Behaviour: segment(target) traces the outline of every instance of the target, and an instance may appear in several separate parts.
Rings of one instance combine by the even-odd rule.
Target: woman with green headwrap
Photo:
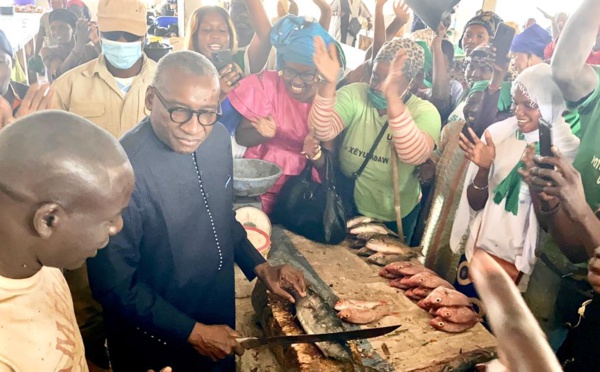
[[[397,182],[400,192],[400,210],[405,241],[410,242],[419,213],[420,185],[414,171],[415,167],[428,159],[438,140],[441,126],[439,114],[432,104],[410,93],[411,84],[424,67],[424,50],[411,39],[395,39],[386,43],[375,58],[370,83],[356,83],[343,87],[336,94],[335,77],[339,72],[339,64],[334,56],[323,48],[316,48],[315,62],[320,73],[327,81],[319,89],[309,115],[309,124],[314,130],[317,139],[328,142],[344,132],[338,154],[342,173],[347,177],[352,177],[361,168],[365,169],[351,181],[355,186],[354,191],[350,196],[358,214],[379,219],[387,223],[388,227],[395,229],[396,223],[393,158],[397,156]],[[372,147],[374,151],[363,168],[365,160]]]

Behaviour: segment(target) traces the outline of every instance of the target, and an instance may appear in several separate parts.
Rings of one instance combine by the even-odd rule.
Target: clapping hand
[[[275,137],[277,131],[277,127],[275,119],[271,116],[263,118],[259,117],[252,121],[251,120],[251,125],[257,130],[259,134],[265,138],[269,139]]]
[[[460,142],[459,144],[461,148],[465,153],[465,157],[479,167],[479,168],[489,170],[495,158],[496,152],[494,143],[490,133],[486,130],[485,135],[486,143],[482,142],[471,128],[468,128],[470,134],[474,142],[471,142],[462,132],[460,135]]]
[[[334,43],[331,43],[328,48],[321,37],[315,37],[314,40],[315,51],[313,57],[314,62],[321,77],[328,83],[333,85],[337,84],[341,69],[337,49]]]

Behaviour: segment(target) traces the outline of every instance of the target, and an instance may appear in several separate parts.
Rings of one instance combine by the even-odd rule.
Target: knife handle
[[[241,338],[236,338],[236,341],[245,349],[252,349],[257,348],[263,344],[261,343],[259,338],[255,337],[245,337]]]

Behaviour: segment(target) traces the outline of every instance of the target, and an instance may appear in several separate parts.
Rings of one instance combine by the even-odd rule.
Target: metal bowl
[[[255,197],[263,194],[271,188],[276,182],[282,172],[280,167],[273,163],[256,159],[233,159],[233,185],[234,195],[245,197]]]

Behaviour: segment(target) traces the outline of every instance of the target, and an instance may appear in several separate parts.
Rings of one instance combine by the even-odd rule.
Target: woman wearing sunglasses
[[[333,49],[344,60],[343,53],[336,42],[319,23],[309,21],[302,17],[289,15],[276,22],[271,33],[271,41],[277,50],[277,59],[278,71],[266,71],[260,74],[251,76],[241,81],[239,87],[230,93],[228,97],[234,109],[241,114],[242,120],[236,131],[236,139],[239,144],[248,147],[243,157],[269,161],[282,167],[283,174],[269,191],[261,197],[264,212],[270,213],[276,197],[288,177],[300,174],[309,159],[316,162],[322,162],[322,153],[318,142],[309,135],[307,120],[314,96],[319,86],[320,77],[313,61],[315,36],[323,39],[326,45],[337,45]]]

